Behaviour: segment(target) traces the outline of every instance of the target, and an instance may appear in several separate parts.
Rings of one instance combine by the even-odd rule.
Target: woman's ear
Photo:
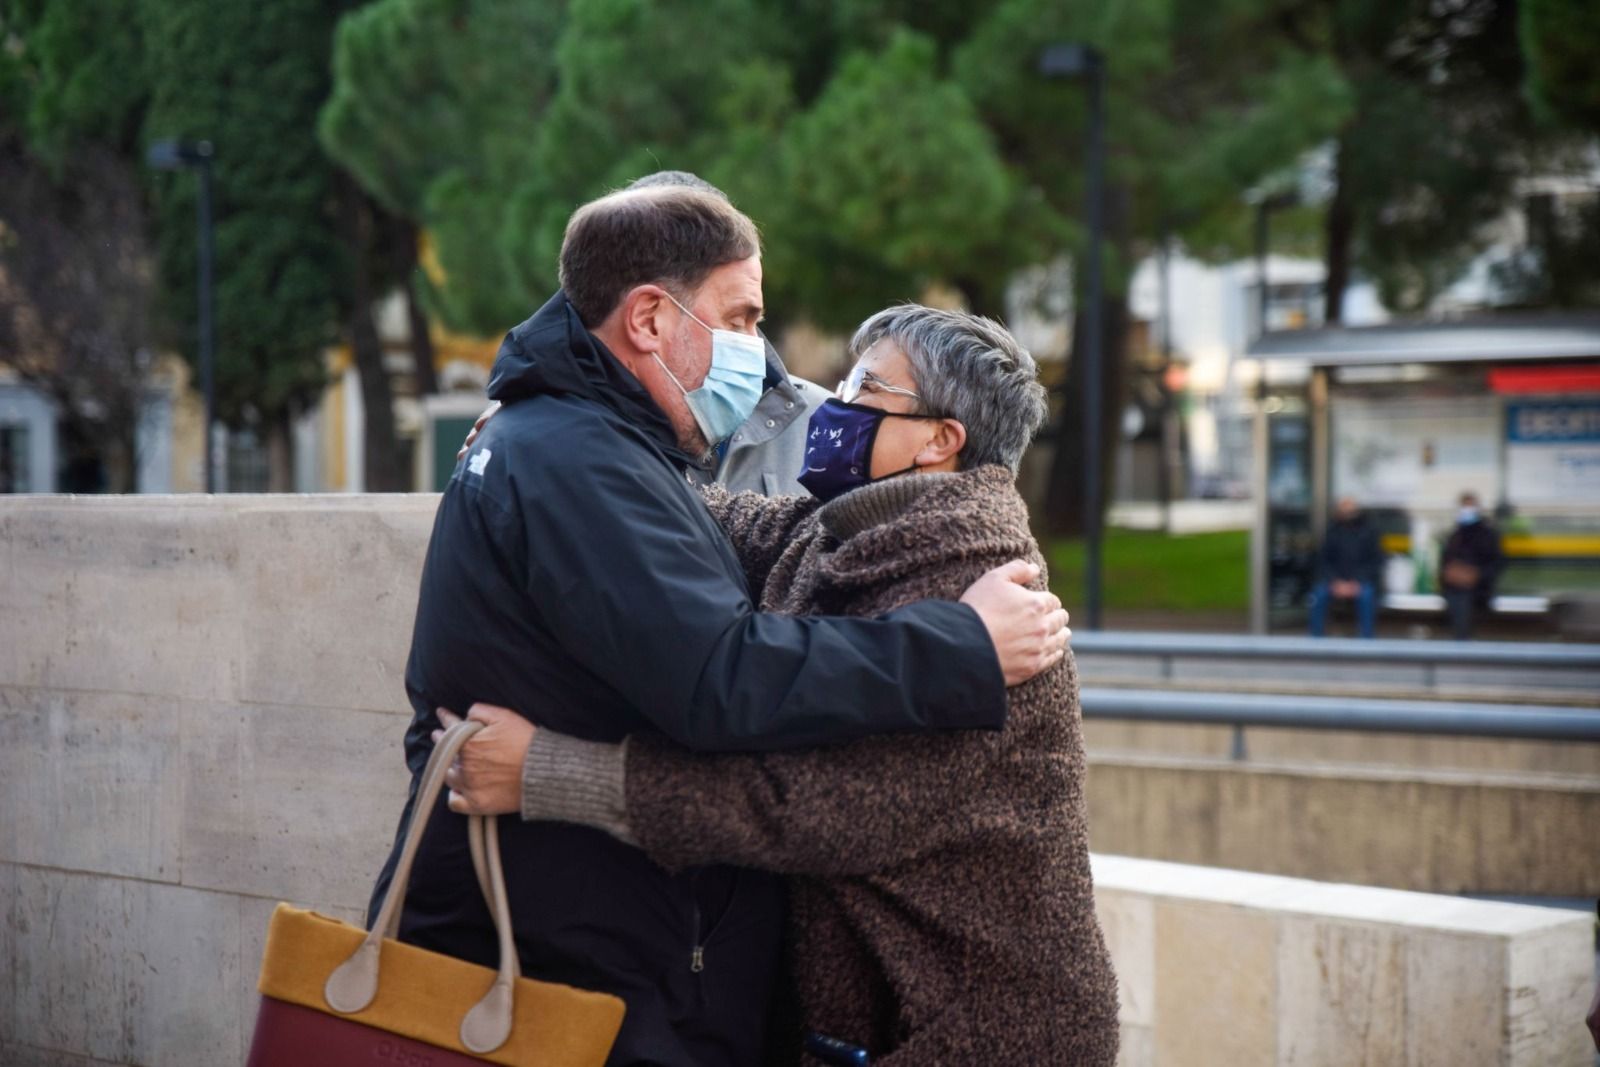
[[[965,446],[966,440],[966,431],[964,425],[955,419],[945,418],[937,421],[934,436],[919,451],[913,461],[918,468],[937,468],[955,459]]]

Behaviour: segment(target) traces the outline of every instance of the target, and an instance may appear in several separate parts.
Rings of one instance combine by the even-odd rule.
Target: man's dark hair
[[[760,254],[760,240],[755,225],[720,194],[683,184],[665,183],[613,193],[580,207],[569,220],[560,255],[559,274],[561,286],[585,326],[594,327],[607,318],[632,288],[645,284],[659,284],[683,297],[693,292],[715,268]]]
[[[632,190],[645,188],[676,187],[690,188],[714,195],[726,201],[730,199],[724,191],[696,175],[690,172],[678,170],[663,170],[641,177],[630,183],[626,188]]]

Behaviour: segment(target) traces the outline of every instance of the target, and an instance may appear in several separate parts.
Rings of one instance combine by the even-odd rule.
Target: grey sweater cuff
[[[528,748],[523,767],[521,813],[524,820],[562,821],[588,826],[605,831],[625,843],[636,844],[627,821],[625,790],[625,741],[619,744],[590,742],[542,729],[536,732]]]

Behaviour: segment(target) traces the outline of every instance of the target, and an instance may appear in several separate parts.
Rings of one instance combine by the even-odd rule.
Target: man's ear
[[[666,302],[666,294],[659,286],[646,284],[634,288],[627,293],[618,309],[619,324],[629,344],[636,350],[648,354],[662,351],[660,314]]]
[[[966,442],[966,431],[964,425],[955,419],[946,418],[936,421],[937,429],[931,440],[918,452],[913,461],[917,467],[930,467],[935,466],[955,456],[963,449]]]

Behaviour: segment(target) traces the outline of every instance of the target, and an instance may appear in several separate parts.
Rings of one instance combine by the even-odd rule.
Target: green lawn
[[[1107,611],[1194,612],[1247,612],[1249,596],[1248,567],[1249,533],[1241,531],[1170,536],[1159,532],[1107,529],[1103,543],[1102,586],[1105,607]],[[1069,608],[1082,605],[1083,542],[1079,540],[1059,540],[1049,543],[1046,552],[1050,566],[1051,587]]]

